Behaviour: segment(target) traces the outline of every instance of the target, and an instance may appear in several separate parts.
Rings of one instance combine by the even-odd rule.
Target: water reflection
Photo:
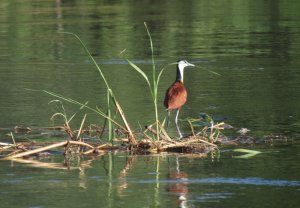
[[[224,158],[218,162],[214,162],[207,158],[186,157],[176,154],[149,156],[130,155],[110,152],[99,157],[73,158],[68,158],[67,161],[57,157],[46,158],[38,160],[33,158],[14,160],[9,173],[2,175],[0,184],[6,184],[7,197],[16,191],[21,191],[25,184],[30,190],[33,186],[36,191],[47,189],[47,196],[41,192],[41,199],[57,197],[60,192],[72,192],[75,197],[71,204],[76,204],[88,201],[92,205],[101,205],[105,207],[119,207],[123,203],[130,204],[134,207],[146,206],[161,207],[169,206],[174,207],[194,207],[200,205],[211,205],[211,203],[229,203],[229,198],[234,203],[238,199],[245,200],[246,195],[257,197],[258,193],[272,191],[274,195],[295,192],[299,192],[300,182],[299,178],[287,179],[284,172],[279,177],[275,172],[274,176],[265,177],[256,177],[250,170],[255,163],[255,159],[249,160],[228,159]],[[259,176],[265,172],[256,165],[255,173]],[[91,197],[83,198],[76,194],[78,191]],[[15,184],[12,190],[7,184]],[[262,154],[264,156],[268,159],[268,154]],[[3,169],[6,168],[1,160]],[[41,204],[48,204],[46,200]],[[284,164],[277,168],[282,169]],[[52,189],[46,184],[51,184]],[[272,179],[275,175],[278,179]],[[36,182],[31,184],[32,179]]]
[[[170,171],[169,174],[169,179],[173,181],[174,180],[178,181],[177,182],[169,185],[167,189],[169,192],[174,194],[178,197],[177,200],[177,204],[178,206],[183,208],[185,207],[189,207],[187,201],[188,203],[188,182],[187,184],[188,175],[186,172],[182,171],[180,171],[180,165],[178,156],[176,156],[176,170],[174,171]]]
[[[121,196],[123,195],[124,191],[128,186],[127,177],[128,171],[131,169],[134,162],[137,156],[130,156],[127,158],[126,156],[126,164],[122,170],[120,171],[118,179],[120,184],[118,187],[118,195]]]
[[[70,170],[70,171],[74,170],[78,170],[82,171],[88,168],[91,168],[91,162],[97,158],[93,158],[88,160],[81,160],[81,158],[76,156],[76,157],[69,158],[65,156],[62,158],[64,158],[64,162],[53,162],[50,156],[46,156],[49,154],[45,153],[41,153],[39,157],[31,157],[26,159],[24,158],[17,158],[11,159],[12,163],[16,163],[25,164],[30,167],[48,169],[66,170],[66,171]]]

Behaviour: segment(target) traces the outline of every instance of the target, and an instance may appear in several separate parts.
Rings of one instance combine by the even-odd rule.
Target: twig
[[[69,143],[67,142],[69,141],[65,141],[63,142],[57,143],[44,147],[32,150],[31,150],[17,154],[4,158],[6,159],[11,159],[25,156],[37,153],[51,149],[63,146]]]
[[[67,134],[71,139],[72,141],[74,138],[74,133],[68,124],[66,124],[68,123],[64,124],[65,131]]]
[[[79,140],[79,137],[81,133],[82,128],[86,118],[86,114],[85,114],[81,123],[81,125],[78,131],[77,135],[76,140]],[[81,139],[80,140],[81,142]]]
[[[201,142],[205,143],[214,147],[216,147],[218,146],[214,144],[206,141],[202,139],[198,138],[197,140],[201,141]]]
[[[12,147],[16,147],[14,146],[16,145],[7,143],[0,142],[0,144],[2,147],[0,148],[4,149],[8,149]]]
[[[115,102],[115,104],[119,113],[120,113],[120,115],[126,127],[127,132],[128,130],[129,138],[129,142],[134,146],[138,145],[137,144],[137,142],[133,133],[132,132],[130,127],[129,124],[128,124],[123,111],[118,102]]]
[[[95,150],[99,152],[96,153],[102,153],[106,151],[100,150],[106,148],[111,148],[109,147],[114,148],[109,144],[102,144],[92,149],[88,150],[84,152],[83,151],[83,155],[86,155],[91,153],[95,151]]]
[[[169,136],[166,131],[162,124],[159,123],[160,128],[162,133],[165,137],[168,142],[174,142]]]
[[[18,152],[23,152],[23,150],[22,149],[18,149],[14,151],[7,155],[7,157],[11,156],[12,155],[20,153]]]
[[[153,141],[153,139],[145,133],[144,132],[144,136],[147,138],[144,140],[151,142],[149,143],[153,143],[151,144],[157,148],[155,149],[159,149],[161,142],[157,142]]]
[[[26,156],[34,154],[45,151],[51,149],[63,146],[70,144],[75,144],[88,147],[93,149],[94,148],[93,146],[83,142],[77,141],[63,141],[65,142],[61,142],[49,145],[48,146],[35,149],[20,153],[10,156],[9,156],[4,159],[12,159]]]
[[[194,142],[201,142],[209,145],[215,148],[218,146],[216,145],[211,143],[199,138],[195,138],[184,142],[178,142],[175,144],[168,144],[161,147],[161,149],[165,149],[173,147],[183,147]]]
[[[93,146],[87,143],[79,141],[69,141],[70,144],[75,144],[88,147],[92,149],[95,148]]]
[[[11,137],[13,141],[15,147],[17,147],[17,144],[16,143],[12,132],[10,132]]]
[[[164,140],[168,142],[170,142],[174,143],[176,142],[172,141],[172,139],[164,134],[163,135],[159,134],[159,138],[160,137]],[[151,124],[150,126],[146,126],[146,129],[152,133],[156,135],[157,135],[156,129],[155,131],[152,127],[151,129]]]

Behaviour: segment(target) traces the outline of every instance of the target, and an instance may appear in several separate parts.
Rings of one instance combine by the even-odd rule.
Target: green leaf
[[[138,72],[142,75],[147,82],[147,83],[151,89],[151,85],[147,76],[139,67],[132,62],[130,60],[126,59],[129,64]]]
[[[157,79],[157,86],[159,84],[161,76],[163,72],[166,68],[167,67],[163,67],[159,73]]]
[[[247,159],[256,155],[262,153],[262,152],[256,150],[242,149],[235,149],[232,151],[237,152],[246,153],[246,154],[239,156],[233,156],[233,158],[238,158]]]

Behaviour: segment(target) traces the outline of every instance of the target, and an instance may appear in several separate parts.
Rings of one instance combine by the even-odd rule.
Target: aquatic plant
[[[215,143],[218,139],[223,123],[214,123],[211,117],[207,116],[209,125],[203,126],[200,130],[194,131],[197,124],[196,120],[189,119],[187,120],[191,127],[193,134],[189,137],[184,138],[181,140],[175,140],[170,137],[164,127],[165,119],[161,122],[159,119],[158,108],[158,86],[162,75],[167,66],[177,63],[168,64],[158,71],[155,67],[154,50],[152,39],[146,23],[144,23],[148,35],[151,50],[152,68],[152,76],[148,77],[144,71],[134,63],[128,59],[126,59],[130,66],[142,76],[146,82],[149,88],[151,97],[153,102],[155,121],[152,125],[148,125],[143,133],[144,139],[137,140],[137,134],[132,131],[124,113],[119,103],[101,69],[82,40],[76,34],[67,32],[62,32],[62,34],[71,35],[77,39],[98,71],[101,78],[104,82],[107,90],[107,108],[106,112],[98,107],[90,107],[88,102],[83,103],[63,95],[46,90],[41,91],[57,99],[50,102],[57,104],[58,108],[58,112],[54,113],[51,118],[62,117],[64,122],[63,129],[70,138],[70,140],[50,145],[21,153],[17,150],[12,153],[12,156],[8,156],[7,159],[17,158],[37,153],[54,148],[65,147],[65,155],[72,151],[70,147],[75,145],[82,155],[102,152],[102,148],[111,149],[115,148],[113,144],[114,139],[114,126],[125,132],[128,136],[127,140],[120,139],[119,141],[128,143],[127,149],[134,150],[140,153],[144,153],[164,151],[183,152],[189,152],[205,154],[218,148]],[[80,139],[84,124],[86,120],[86,114],[84,114],[79,130],[72,130],[70,123],[81,109],[87,109],[104,118],[106,123],[108,123],[109,141],[112,145],[102,144],[90,144]],[[63,102],[67,102],[79,106],[79,110],[70,116],[67,115]],[[117,122],[116,117],[111,115],[113,111],[117,112],[123,123]],[[150,131],[151,135],[147,135]]]
[[[152,69],[152,79],[149,78],[143,70],[131,61],[127,59],[126,59],[128,62],[132,67],[134,69],[140,74],[142,75],[142,76],[145,80],[149,88],[151,96],[154,106],[155,118],[156,136],[156,140],[159,141],[160,139],[159,133],[161,132],[160,125],[159,126],[160,120],[159,122],[158,107],[158,85],[162,74],[165,68],[165,67],[161,69],[157,76],[156,66],[154,56],[154,51],[153,44],[152,40],[151,35],[147,26],[146,22],[144,22],[145,28],[146,28],[149,39],[151,51]]]
[[[123,129],[127,131],[129,138],[130,144],[136,147],[137,143],[137,142],[135,137],[128,123],[124,112],[122,108],[107,81],[100,67],[95,60],[86,46],[83,42],[76,34],[68,32],[60,32],[60,33],[74,36],[81,44],[83,48],[89,57],[92,61],[94,65],[97,69],[100,75],[106,86],[107,90],[107,111],[106,113],[99,109],[98,107],[94,108],[89,107],[87,102],[83,104],[77,101],[62,95],[52,92],[45,90],[43,90],[43,92],[60,99],[80,106],[82,108],[86,108],[93,111],[94,112],[108,120],[109,132],[109,141],[113,143],[113,124],[114,124]],[[113,103],[123,122],[124,126],[118,123],[112,118],[111,114],[112,108],[111,101],[112,99]]]
[[[227,126],[230,126],[222,122],[215,122],[212,117],[209,114],[205,113],[201,113],[200,118],[194,119],[196,118],[189,118],[184,121],[188,122],[192,131],[193,135],[197,136],[200,135],[204,138],[207,138],[207,140],[213,143],[216,143],[218,140],[222,130]]]

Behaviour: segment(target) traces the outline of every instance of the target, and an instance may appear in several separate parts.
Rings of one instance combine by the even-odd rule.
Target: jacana
[[[178,118],[179,112],[182,106],[186,103],[187,97],[187,91],[184,85],[183,79],[184,75],[184,69],[187,67],[192,67],[196,66],[190,63],[185,60],[181,60],[177,62],[176,81],[167,89],[165,97],[164,104],[168,112],[168,113],[167,125],[169,125],[169,119],[171,111],[176,109],[177,111],[175,119],[175,122],[178,133],[181,139],[183,137],[178,125]]]

